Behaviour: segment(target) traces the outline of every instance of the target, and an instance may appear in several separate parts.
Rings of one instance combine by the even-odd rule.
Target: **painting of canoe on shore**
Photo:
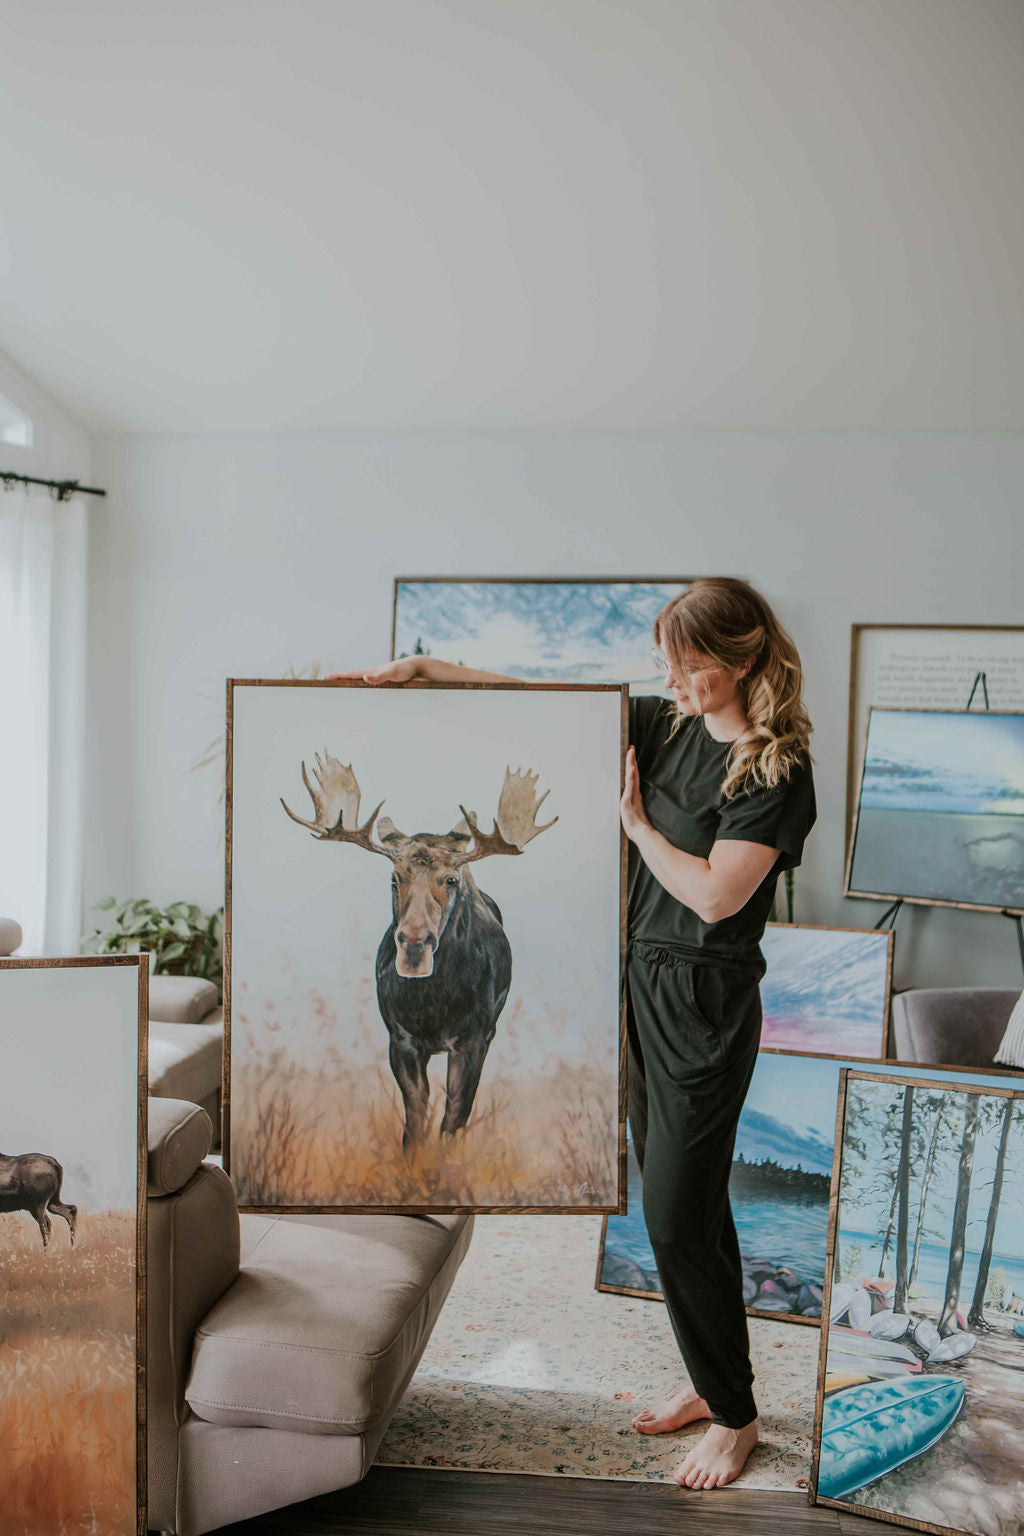
[[[58,961],[0,959],[0,1020],[4,1057],[0,1091],[0,1536],[131,1536],[145,1527],[144,1334],[145,1190],[145,1112],[146,960],[136,955]]]
[[[738,1130],[729,1194],[741,1248],[746,1306],[750,1313],[798,1323],[819,1324],[825,1283],[829,1201],[834,1154],[836,1107],[841,1069],[865,1067],[862,1061],[802,1053],[761,1051]],[[606,1218],[596,1288],[661,1300],[661,1290],[642,1214],[642,1177],[629,1147],[629,1213]],[[1024,1079],[1011,1076],[937,1071],[934,1077],[953,1084],[976,1083],[1013,1089],[1024,1085]],[[874,1267],[878,1277],[892,1276],[893,1244],[891,1227]],[[884,1063],[884,1070],[900,1077],[919,1077],[921,1064]]]
[[[1024,913],[1024,713],[986,713],[872,708],[869,717],[860,792],[846,875],[845,894]]]
[[[816,1501],[918,1529],[969,1536],[1017,1536],[1024,1525],[1024,1343],[1019,1323],[1024,1307],[1024,1092],[844,1069],[840,1088],[838,1153],[829,1234],[828,1328],[823,1330],[815,1424],[813,1480]]]
[[[760,987],[763,1011],[761,1047],[877,1060],[885,1055],[893,953],[893,932],[806,925],[769,923],[760,944],[767,968]]]

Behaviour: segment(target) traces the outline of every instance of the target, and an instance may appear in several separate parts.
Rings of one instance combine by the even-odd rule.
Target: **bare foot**
[[[726,1486],[737,1478],[758,1441],[758,1425],[756,1420],[738,1430],[713,1423],[696,1446],[672,1477],[679,1485],[696,1490]]]
[[[633,1420],[633,1427],[643,1434],[658,1434],[676,1431],[695,1421],[711,1417],[711,1411],[704,1399],[698,1396],[692,1387],[687,1386],[659,1407],[645,1410]]]

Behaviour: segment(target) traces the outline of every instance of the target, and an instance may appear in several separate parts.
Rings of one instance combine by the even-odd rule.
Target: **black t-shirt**
[[[789,779],[770,789],[738,790],[729,801],[721,792],[731,743],[712,739],[702,716],[684,717],[675,735],[670,735],[677,711],[658,696],[630,699],[630,740],[635,747],[645,808],[650,823],[676,848],[705,859],[717,840],[743,840],[781,850],[774,866],[744,907],[732,916],[710,925],[666,890],[645,865],[634,844],[629,847],[629,937],[665,948],[697,963],[732,965],[763,975],[766,968],[759,946],[771,909],[779,873],[800,863],[804,841],[817,816],[811,766],[806,756],[793,769]]]

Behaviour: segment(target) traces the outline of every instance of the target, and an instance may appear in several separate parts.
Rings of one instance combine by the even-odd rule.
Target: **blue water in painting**
[[[915,1289],[939,1299],[944,1293],[949,1256],[948,1245],[922,1242]],[[877,1275],[881,1253],[881,1240],[878,1234],[843,1230],[840,1235],[842,1250],[848,1252],[853,1245],[859,1246],[863,1257],[857,1274]],[[1014,1255],[1001,1255],[993,1254],[990,1277],[997,1268],[1001,1270],[1007,1282],[1019,1296],[1024,1296],[1024,1258]],[[980,1255],[968,1249],[965,1257],[961,1289],[961,1306],[965,1310],[969,1307],[977,1280]],[[894,1273],[894,1259],[891,1245],[885,1270],[891,1279]]]

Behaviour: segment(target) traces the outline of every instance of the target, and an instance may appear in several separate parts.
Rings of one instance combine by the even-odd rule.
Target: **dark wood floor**
[[[878,1522],[828,1509],[810,1507],[802,1494],[751,1491],[733,1488],[695,1495],[662,1483],[618,1481],[377,1467],[357,1486],[223,1529],[213,1536],[513,1536],[678,1536],[681,1531],[701,1536],[877,1536],[881,1529]]]

